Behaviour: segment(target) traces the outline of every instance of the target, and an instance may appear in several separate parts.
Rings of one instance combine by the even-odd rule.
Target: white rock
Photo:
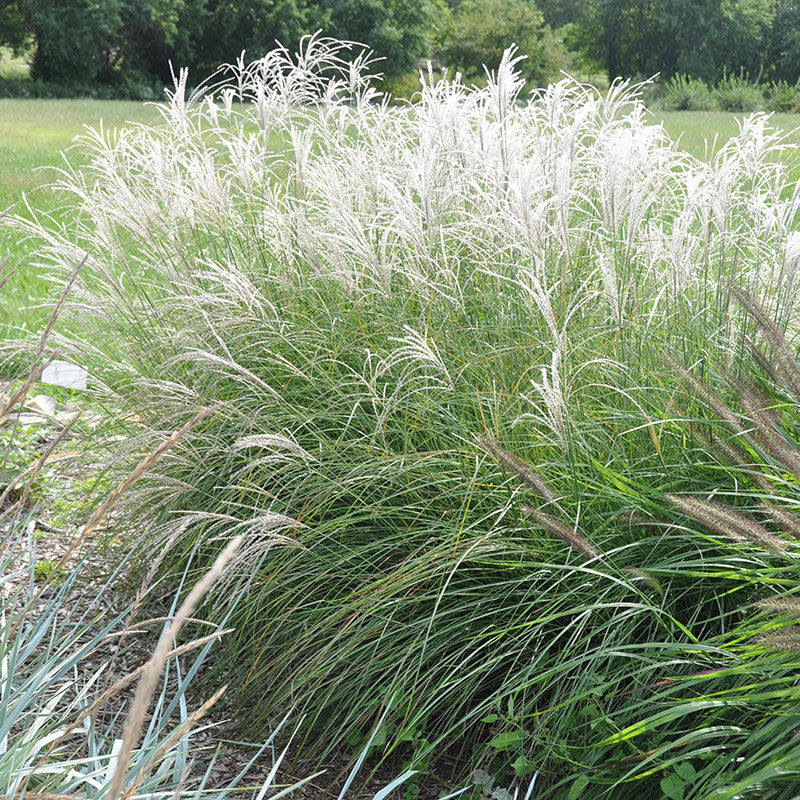
[[[44,369],[42,374],[41,381],[42,382],[69,388],[85,390],[87,386],[88,371],[80,366],[61,360],[55,360]]]

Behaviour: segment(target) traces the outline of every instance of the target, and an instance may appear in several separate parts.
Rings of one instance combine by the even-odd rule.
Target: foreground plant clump
[[[178,431],[152,451],[97,507],[87,506],[88,518],[76,528],[55,529],[44,520],[38,479],[77,454],[62,452],[64,443],[72,443],[79,411],[56,415],[54,398],[32,393],[47,376],[54,359],[47,357],[49,337],[72,282],[66,283],[33,349],[30,368],[25,376],[15,375],[20,343],[4,341],[0,350],[0,370],[14,379],[0,387],[0,466],[0,492],[0,793],[15,798],[151,798],[162,795],[180,798],[226,797],[244,788],[257,759],[273,754],[273,768],[249,791],[278,797],[303,787],[307,780],[282,789],[274,782],[282,758],[269,751],[277,731],[241,761],[243,769],[223,783],[216,776],[217,751],[198,740],[214,726],[199,723],[225,689],[189,710],[188,691],[214,643],[228,631],[212,622],[201,636],[175,643],[180,629],[200,621],[189,617],[205,591],[221,574],[241,541],[235,538],[181,603],[174,599],[165,617],[143,619],[136,611],[147,604],[152,587],[145,586],[133,601],[123,603],[119,587],[130,567],[131,546],[115,547],[96,530],[128,488],[173,445],[185,430]],[[33,415],[58,424],[61,429],[38,450],[22,431]],[[0,264],[0,290],[8,278]],[[55,558],[41,560],[42,547]],[[37,409],[41,414],[25,413],[24,409]],[[53,538],[42,545],[47,531]]]
[[[164,460],[129,509],[156,520],[159,545],[173,548],[159,568],[165,577],[210,564],[231,536],[245,534],[233,571],[212,594],[208,609],[236,628],[219,663],[252,731],[292,703],[306,711],[306,753],[359,742],[382,719],[371,748],[424,765],[446,752],[466,772],[477,765],[504,785],[520,780],[542,797],[792,797],[800,768],[800,740],[791,711],[798,701],[792,618],[800,573],[792,526],[798,479],[797,434],[792,337],[800,246],[797,191],[781,135],[757,114],[707,163],[680,153],[659,126],[650,124],[634,88],[616,84],[605,97],[568,79],[524,99],[511,52],[483,90],[423,75],[418,103],[404,109],[382,102],[368,77],[368,60],[335,41],[310,38],[295,56],[281,49],[252,64],[239,63],[190,95],[182,74],[157,126],[87,134],[80,143],[90,164],[59,181],[79,217],[76,226],[15,222],[41,240],[41,267],[64,271],[89,253],[78,281],[70,348],[151,434],[177,428],[203,408],[214,409]]]

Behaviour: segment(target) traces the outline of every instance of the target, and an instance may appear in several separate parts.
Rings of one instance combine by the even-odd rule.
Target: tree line
[[[19,54],[31,54],[33,79],[65,85],[112,84],[133,80],[153,83],[170,81],[170,64],[189,67],[194,76],[210,74],[220,63],[232,62],[244,49],[253,59],[272,48],[276,40],[291,45],[306,33],[322,29],[328,35],[365,43],[383,60],[382,69],[389,78],[411,73],[428,58],[470,76],[481,73],[483,63],[493,67],[506,47],[513,42],[529,57],[523,66],[530,81],[542,81],[564,69],[605,70],[609,78],[685,74],[713,82],[726,72],[745,71],[751,76],[794,82],[800,77],[800,3],[789,0],[471,0],[179,0],[0,0],[0,44]]]

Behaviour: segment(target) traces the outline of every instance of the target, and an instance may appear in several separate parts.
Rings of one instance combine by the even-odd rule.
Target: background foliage
[[[482,77],[483,65],[495,69],[505,48],[515,43],[530,58],[523,71],[528,79],[542,84],[564,68],[607,73],[608,78],[683,74],[712,83],[732,73],[795,83],[800,75],[800,6],[791,0],[586,0],[421,0],[410,4],[394,0],[184,0],[3,0],[0,4],[0,45],[30,56],[34,80],[74,87],[84,93],[90,85],[115,86],[123,95],[127,89],[170,83],[170,65],[189,67],[194,75],[207,75],[221,63],[232,63],[245,49],[252,59],[272,49],[277,41],[298,41],[303,34],[320,30],[335,37],[365,43],[382,59],[382,72],[391,79],[410,74],[432,57],[436,65],[458,70],[471,77]]]

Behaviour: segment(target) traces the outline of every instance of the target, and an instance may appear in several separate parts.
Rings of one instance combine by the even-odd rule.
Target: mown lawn
[[[714,145],[719,146],[739,132],[738,122],[747,115],[718,111],[691,111],[669,112],[656,111],[653,116],[654,121],[661,122],[672,137],[680,139],[681,146],[687,151],[698,157],[705,157],[708,147]],[[780,129],[793,132],[788,140],[794,144],[800,144],[800,114],[779,113],[772,115],[772,123]]]
[[[154,106],[130,101],[0,99],[0,210],[12,207],[25,214],[25,198],[39,212],[49,213],[57,209],[57,197],[47,186],[56,178],[56,173],[47,167],[57,167],[64,164],[62,153],[86,127],[101,124],[108,129],[154,120],[158,112]],[[32,245],[20,239],[18,235],[0,227],[0,261],[7,259],[8,267],[18,270],[0,297],[0,338],[8,338],[17,328],[34,329],[43,315],[41,311],[31,307],[48,288],[45,280],[24,264]],[[80,163],[80,154],[73,150],[69,155],[71,163]]]

